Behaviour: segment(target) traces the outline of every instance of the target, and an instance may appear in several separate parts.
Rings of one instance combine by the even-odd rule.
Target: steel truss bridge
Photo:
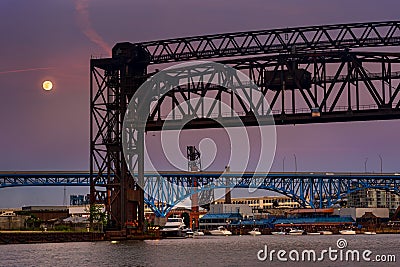
[[[317,208],[328,207],[338,203],[352,192],[367,188],[381,189],[400,195],[400,176],[396,174],[326,173],[244,173],[240,174],[204,172],[195,173],[177,172],[163,172],[159,173],[145,173],[145,203],[152,208],[156,216],[165,217],[169,211],[180,202],[195,193],[216,188],[248,188],[270,190],[290,197],[305,207]],[[28,186],[90,186],[90,172],[2,172],[0,176],[0,188]],[[197,186],[193,186],[196,180]]]
[[[400,21],[387,21],[302,27],[199,36],[137,43],[119,43],[114,46],[111,58],[94,58],[90,60],[91,114],[91,132],[90,136],[91,152],[90,173],[91,203],[105,203],[112,221],[122,229],[127,220],[143,221],[144,194],[136,182],[143,183],[145,179],[144,166],[144,131],[160,131],[166,122],[172,128],[182,126],[194,129],[220,127],[239,120],[245,127],[271,123],[270,116],[275,125],[396,119],[400,118],[400,53],[376,51],[370,49],[381,47],[398,47],[400,43]],[[177,79],[172,89],[161,83],[147,92],[152,101],[148,103],[135,94],[143,83],[157,73],[157,69],[176,63],[195,60],[212,60],[241,71],[249,77],[251,82],[243,83],[234,75],[202,65],[204,72],[194,72],[189,75],[176,69],[168,70],[169,74]],[[142,109],[151,109],[148,118],[138,118],[147,122],[143,128],[123,129],[123,123],[129,102],[133,104],[133,114],[138,113]],[[312,205],[323,206],[333,202],[324,189],[329,184],[320,182],[309,187],[314,190],[318,188],[319,198],[326,198],[318,204],[313,202],[316,198],[308,200],[304,194],[302,201],[311,201]],[[123,153],[122,138],[129,134],[131,147],[128,156]],[[187,102],[197,97],[207,97],[215,100],[213,104],[207,106],[200,102]],[[209,76],[230,82],[218,87],[209,80]],[[220,102],[228,105],[233,112],[223,113]],[[285,182],[283,176],[280,181],[282,188],[291,184],[296,188],[295,183]],[[147,200],[156,199],[158,190],[152,190],[152,195]],[[179,108],[184,102],[188,103],[186,108]],[[173,205],[165,198],[160,199],[167,201],[164,205]],[[162,208],[158,211],[162,214],[168,209]],[[129,163],[125,163],[125,156],[129,158]],[[341,183],[337,182],[337,187],[342,188]]]

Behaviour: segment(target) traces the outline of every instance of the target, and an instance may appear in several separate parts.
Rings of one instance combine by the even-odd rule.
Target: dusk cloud
[[[91,41],[99,46],[107,55],[111,55],[111,47],[104,40],[96,31],[93,27],[90,20],[89,9],[88,11],[89,4],[89,0],[76,0],[75,3],[75,9],[77,13],[77,21],[78,25],[87,38]]]

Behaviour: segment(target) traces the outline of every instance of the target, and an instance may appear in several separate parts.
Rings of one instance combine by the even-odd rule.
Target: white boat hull
[[[356,232],[353,230],[342,230],[338,232],[341,234],[344,235],[356,235]]]
[[[364,234],[369,235],[376,235],[376,232],[364,232]]]
[[[210,231],[210,234],[216,236],[226,236],[231,235],[233,234],[229,231],[222,231],[214,230],[216,231],[212,230],[214,231]]]
[[[225,228],[221,226],[219,227],[217,227],[219,228],[215,230],[211,230],[210,233],[211,235],[220,236],[227,236],[232,235],[232,232],[231,232]]]
[[[169,230],[161,230],[160,232],[162,237],[167,238],[186,238],[186,232],[185,232],[181,230],[171,230],[167,229]]]
[[[271,232],[272,235],[286,235],[286,233],[284,232]]]
[[[200,231],[195,231],[193,235],[194,236],[204,236],[204,233]]]
[[[185,224],[184,223],[183,218],[171,217],[169,218],[168,218],[166,223],[164,227],[160,230],[161,236],[165,238],[186,238],[186,231],[189,230],[185,228]]]
[[[291,230],[290,232],[289,230],[289,235],[301,235],[305,232],[302,230]]]
[[[247,234],[249,234],[253,236],[261,235],[261,232],[257,231],[251,231]]]
[[[320,231],[319,233],[322,235],[331,235],[334,233],[330,231]]]
[[[289,235],[291,235],[298,236],[304,234],[300,232],[295,232],[293,233],[289,233]]]

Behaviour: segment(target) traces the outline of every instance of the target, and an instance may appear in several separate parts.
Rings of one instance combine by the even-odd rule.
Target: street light
[[[295,167],[295,171],[297,174],[297,161],[296,154],[293,154],[294,158]]]
[[[284,155],[283,160],[283,172],[285,172],[285,161],[286,157]]]
[[[364,163],[365,174],[366,172],[367,174],[367,165],[368,157],[366,157]]]
[[[383,160],[381,155],[379,153],[378,155],[380,159],[380,172],[382,175],[383,169]]]

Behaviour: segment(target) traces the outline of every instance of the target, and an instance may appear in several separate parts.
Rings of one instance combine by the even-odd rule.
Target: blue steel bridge
[[[368,188],[383,189],[400,195],[400,174],[394,173],[375,174],[367,173],[283,173],[228,173],[206,172],[161,172],[159,173],[145,173],[145,203],[150,206],[157,216],[164,217],[173,207],[193,194],[206,190],[222,188],[248,188],[270,190],[288,196],[302,205],[314,208],[330,207],[339,202],[349,194],[361,189]],[[90,186],[90,172],[49,172],[0,172],[0,188],[27,186]]]

